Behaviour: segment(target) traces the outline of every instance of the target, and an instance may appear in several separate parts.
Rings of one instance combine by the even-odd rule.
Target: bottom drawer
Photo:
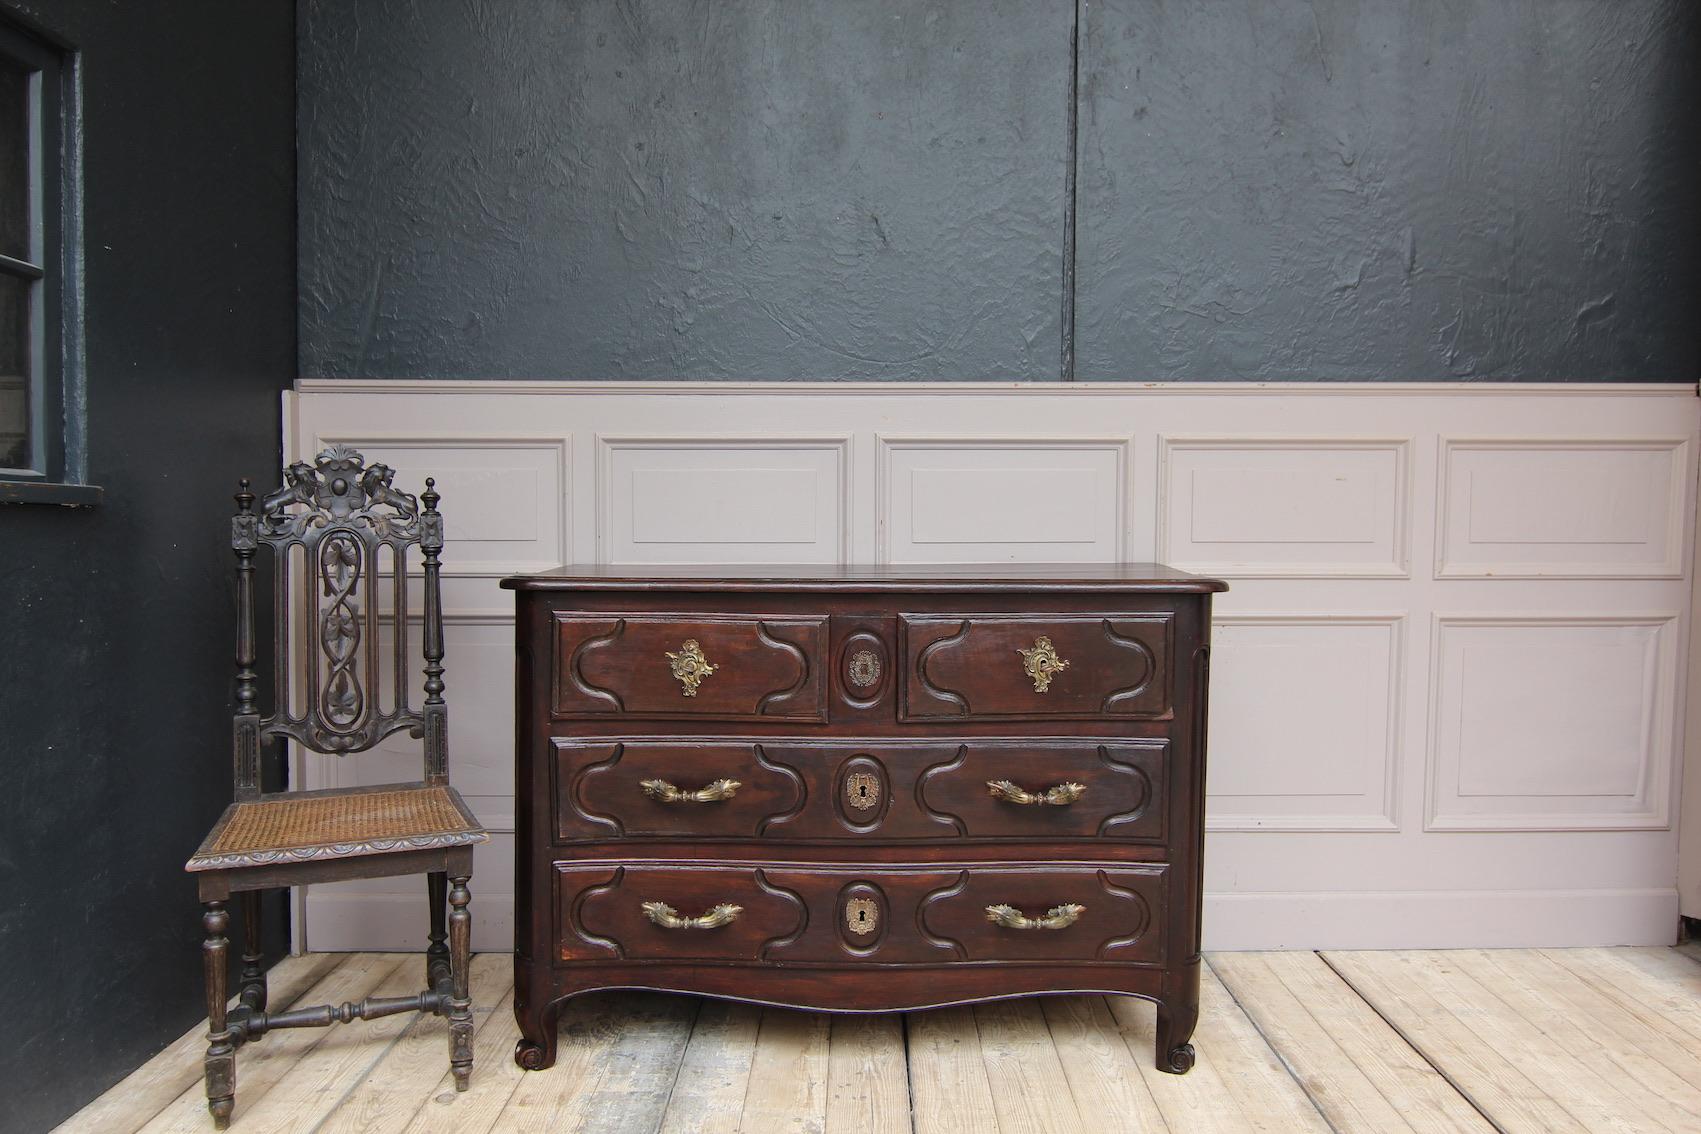
[[[1028,961],[1163,963],[1162,938],[1168,874],[1163,864],[1125,864],[1114,867],[995,864],[861,867],[813,867],[788,864],[575,863],[557,864],[558,962],[678,960],[728,963],[915,964]]]

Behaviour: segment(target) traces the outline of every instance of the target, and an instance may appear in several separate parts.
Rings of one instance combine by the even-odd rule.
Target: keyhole
[[[868,789],[866,785],[858,785],[858,794],[861,799],[866,800],[868,797]]]
[[[857,913],[859,923],[866,924],[867,920],[868,920],[866,911],[860,909]]]

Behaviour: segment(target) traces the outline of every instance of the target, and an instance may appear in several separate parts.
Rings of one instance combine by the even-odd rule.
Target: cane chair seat
[[[454,789],[447,785],[399,784],[353,790],[337,789],[276,794],[232,803],[185,867],[191,872],[268,865],[278,862],[322,860],[486,843],[489,837]]]

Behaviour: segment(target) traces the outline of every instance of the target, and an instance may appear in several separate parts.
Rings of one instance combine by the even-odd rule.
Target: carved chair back
[[[364,751],[401,729],[424,741],[424,782],[445,783],[447,771],[440,574],[443,526],[433,479],[419,498],[392,488],[393,470],[381,463],[366,464],[361,454],[340,444],[321,451],[313,464],[298,461],[285,469],[283,486],[265,497],[256,513],[248,481],[243,480],[231,534],[237,562],[238,629],[234,750],[237,799],[259,796],[259,752],[264,741],[287,737],[316,752],[341,755]],[[272,551],[275,641],[273,702],[268,716],[260,713],[255,665],[255,560],[262,546]],[[407,558],[415,545],[424,564],[423,704],[414,709],[409,695]],[[306,687],[291,697],[291,641],[299,634],[298,665]],[[383,666],[392,666],[391,695],[384,704]],[[389,621],[390,650],[381,648],[380,625]],[[382,612],[384,590],[389,590],[388,618]]]

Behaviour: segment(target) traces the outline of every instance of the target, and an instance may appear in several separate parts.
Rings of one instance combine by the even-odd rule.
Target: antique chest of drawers
[[[517,594],[517,887],[515,972],[520,1066],[538,1070],[554,1062],[559,1004],[589,989],[653,988],[831,1011],[890,1011],[1039,993],[1125,993],[1157,1001],[1157,1066],[1186,1072],[1198,1008],[1201,852],[1210,600],[1225,584],[1154,566],[999,567],[573,568],[504,580]]]

